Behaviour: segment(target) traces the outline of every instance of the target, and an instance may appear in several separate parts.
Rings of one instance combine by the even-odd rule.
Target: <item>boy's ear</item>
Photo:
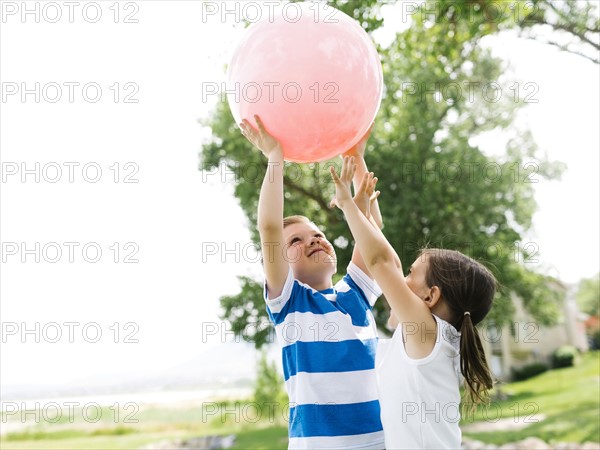
[[[440,301],[441,297],[441,291],[438,286],[434,286],[429,289],[429,294],[424,300],[427,305],[430,309],[433,309],[438,302]]]

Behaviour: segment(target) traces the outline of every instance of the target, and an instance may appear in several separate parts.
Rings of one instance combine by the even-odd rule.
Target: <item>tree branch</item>
[[[547,24],[558,30],[561,30],[569,33],[594,47],[596,50],[600,50],[600,45],[596,43],[590,39],[583,33],[581,33],[574,28],[573,26],[569,26],[561,24]]]
[[[299,185],[290,180],[285,174],[284,177],[284,186],[288,187],[291,190],[293,190],[317,202],[318,205],[325,211],[329,210],[329,206],[325,200],[318,194],[314,192],[310,191]]]
[[[585,35],[585,32],[578,30],[575,24],[569,21],[571,16],[567,15],[553,4],[545,0],[544,4],[548,5],[564,23],[552,23],[547,20],[545,16],[539,17],[528,17],[534,24],[543,25],[547,25],[556,30],[564,31],[578,38],[592,46],[597,50],[600,50],[600,45],[593,41]],[[591,29],[586,26],[582,26],[587,32],[598,33],[600,30],[596,29]],[[570,49],[565,51],[571,51]]]
[[[580,56],[596,64],[600,64],[600,59],[595,59],[590,56],[572,49],[567,47],[567,45],[560,44],[556,42],[552,41],[543,41],[538,38],[534,36],[525,36],[526,39],[534,40],[542,44],[550,45],[556,47],[560,50],[573,54],[577,56]]]

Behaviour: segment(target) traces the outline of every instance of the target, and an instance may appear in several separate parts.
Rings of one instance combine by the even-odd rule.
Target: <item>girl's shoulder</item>
[[[435,319],[438,326],[438,341],[444,341],[455,347],[458,352],[460,345],[460,340],[461,334],[453,325],[437,316],[433,315]]]

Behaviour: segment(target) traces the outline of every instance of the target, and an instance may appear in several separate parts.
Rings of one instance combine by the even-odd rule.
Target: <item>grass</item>
[[[128,415],[133,422],[123,423],[127,414],[119,414],[120,421],[115,421],[115,411],[107,409],[99,421],[93,424],[84,421],[80,410],[75,410],[72,423],[67,420],[58,420],[54,423],[43,422],[35,423],[23,430],[9,433],[1,437],[0,444],[1,450],[36,450],[40,449],[59,450],[101,449],[106,450],[136,449],[148,444],[166,440],[187,439],[207,435],[236,435],[236,448],[287,448],[287,425],[283,420],[281,410],[273,413],[277,415],[269,420],[255,421],[255,409],[245,407],[249,400],[234,402],[224,402],[203,404],[196,407],[190,406],[184,408],[141,406],[135,415]],[[18,419],[17,415],[11,415],[10,419]]]
[[[287,449],[287,425],[278,411],[275,420],[244,420],[234,414],[213,413],[216,405],[230,412],[245,405],[242,401],[208,405],[212,414],[207,414],[207,405],[190,406],[183,408],[141,406],[133,418],[138,422],[124,423],[123,416],[117,424],[114,419],[114,411],[108,410],[96,424],[88,424],[80,418],[71,423],[67,420],[60,420],[57,424],[38,423],[21,431],[10,433],[0,440],[1,450],[66,450],[95,449],[110,450],[135,449],[156,441],[192,438],[207,435],[236,435],[235,449]],[[499,445],[535,436],[551,443],[566,441],[583,443],[587,441],[600,442],[600,351],[586,353],[577,367],[551,370],[528,380],[502,385],[499,389],[509,397],[502,402],[493,402],[487,410],[479,409],[474,415],[463,420],[462,425],[474,423],[490,423],[490,432],[463,432],[464,436],[485,442]],[[524,429],[505,431],[492,429],[495,421],[504,419],[528,423]],[[536,416],[531,414],[544,415],[545,419],[536,422]]]
[[[505,401],[493,402],[487,410],[481,409],[472,417],[465,419],[462,424],[487,421],[493,429],[493,423],[502,418],[528,425],[521,430],[495,431],[473,433],[465,432],[464,435],[487,443],[500,444],[517,441],[533,435],[549,443],[568,442],[582,443],[587,441],[600,442],[600,351],[586,353],[578,366],[552,370],[524,381],[516,382],[501,386],[500,390],[509,396]],[[545,415],[544,420],[537,420],[535,415]]]
[[[269,449],[278,450],[286,450],[288,447],[288,431],[287,426],[275,426],[269,428],[253,430],[246,430],[237,435],[235,444],[232,449],[237,450],[250,449],[265,450]]]

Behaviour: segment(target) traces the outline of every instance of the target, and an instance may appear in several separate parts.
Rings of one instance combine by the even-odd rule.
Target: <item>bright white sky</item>
[[[62,87],[62,99],[53,104],[30,93],[22,103],[20,93],[1,99],[0,140],[4,179],[0,196],[3,252],[0,313],[3,326],[1,377],[3,385],[61,383],[99,373],[119,373],[156,370],[184,361],[219,343],[214,335],[203,340],[202,326],[217,321],[220,295],[237,293],[236,275],[260,275],[258,264],[242,260],[249,237],[246,221],[228,185],[215,174],[204,179],[197,169],[201,143],[208,135],[196,121],[207,116],[217,97],[202,101],[202,83],[222,83],[226,61],[243,31],[232,15],[224,23],[217,15],[202,21],[202,3],[190,1],[142,1],[118,4],[119,20],[114,24],[114,2],[98,2],[103,15],[95,24],[84,20],[95,17],[96,10],[86,1],[75,7],[71,24],[67,5],[58,2],[63,17],[55,23],[48,23],[57,13],[44,2],[27,2],[29,9],[40,8],[40,24],[32,13],[21,20],[21,2],[3,2],[0,40],[2,93],[24,84],[31,90],[37,82],[47,99],[55,96],[54,82]],[[599,67],[585,60],[536,43],[507,38],[486,41],[500,55],[511,60],[515,78],[538,84],[540,103],[529,106],[519,121],[530,126],[539,145],[553,158],[566,162],[570,168],[561,182],[540,182],[536,190],[540,208],[535,217],[535,240],[539,245],[541,263],[564,281],[573,282],[598,272]],[[57,343],[35,342],[35,334],[26,335],[26,343],[10,330],[34,329],[36,321],[41,329],[48,323],[76,322],[74,343],[69,343],[68,328],[62,325],[63,338]],[[64,253],[58,263],[35,262],[32,254],[21,264],[22,242],[30,249],[56,241]],[[102,98],[94,104],[83,99],[82,85],[96,82],[102,89]],[[103,255],[96,264],[84,261],[81,250],[87,242],[101,247]],[[81,337],[84,324],[100,327],[103,337],[94,345]],[[205,247],[235,249],[236,243],[241,253],[203,257]],[[21,183],[21,162],[31,169],[40,163],[40,183],[31,174]],[[489,136],[480,141],[490,151],[498,151],[499,136]],[[56,164],[63,168],[62,178],[54,184],[43,179],[54,177]],[[103,172],[97,183],[86,182],[83,175],[94,177],[97,165]],[[78,242],[71,264],[65,242]],[[72,184],[65,163],[77,163]],[[136,263],[121,262],[137,247]],[[68,82],[81,83],[73,89],[74,101],[69,102]],[[120,243],[119,262],[114,263],[114,242]],[[120,330],[119,343],[113,343],[115,322]],[[124,96],[131,94],[139,103],[124,103]],[[119,168],[119,183],[113,182],[115,162]],[[139,343],[123,343],[130,332]],[[124,183],[122,179],[128,174],[139,183]],[[81,168],[89,162],[91,167],[85,175]],[[48,259],[55,256],[54,249],[48,247]],[[128,15],[138,23],[123,23]],[[54,337],[55,329],[46,328],[49,337]],[[245,254],[254,258],[255,252],[246,248]],[[16,166],[20,173],[8,175]],[[131,321],[138,327],[124,328]],[[115,104],[115,90],[121,95]]]

